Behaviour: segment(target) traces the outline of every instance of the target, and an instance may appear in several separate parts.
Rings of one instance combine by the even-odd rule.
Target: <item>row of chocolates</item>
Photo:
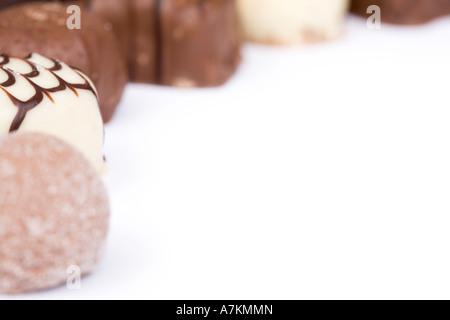
[[[141,0],[105,0],[53,1],[7,0],[0,3],[0,48],[3,53],[23,57],[31,52],[37,52],[66,62],[81,69],[91,77],[99,91],[102,115],[105,123],[111,119],[122,95],[125,85],[128,81],[190,88],[216,86],[225,83],[237,68],[241,59],[240,50],[242,39],[271,44],[300,44],[332,39],[342,34],[344,22],[350,4],[349,0]],[[450,0],[352,0],[352,11],[367,16],[367,8],[374,4],[380,6],[383,21],[408,24],[421,23],[450,13]],[[78,4],[82,9],[82,29],[75,32],[66,28],[67,4]]]

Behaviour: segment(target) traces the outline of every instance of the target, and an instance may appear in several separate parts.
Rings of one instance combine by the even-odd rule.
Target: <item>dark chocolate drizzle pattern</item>
[[[19,129],[26,117],[28,112],[38,106],[44,99],[46,97],[53,103],[55,102],[50,94],[70,89],[78,98],[78,94],[77,90],[87,90],[93,93],[96,98],[99,99],[95,90],[83,74],[79,70],[72,68],[84,81],[84,83],[78,84],[69,83],[56,74],[55,72],[62,70],[63,66],[58,60],[50,59],[54,64],[54,66],[47,69],[58,81],[58,85],[51,88],[43,88],[35,83],[32,79],[38,77],[40,73],[38,65],[28,60],[33,56],[31,55],[24,59],[14,57],[14,59],[18,59],[26,63],[31,67],[32,71],[26,74],[18,74],[7,67],[11,58],[7,55],[0,55],[4,59],[0,64],[0,69],[7,73],[8,79],[2,83],[0,83],[0,89],[3,90],[13,103],[18,109],[17,113],[11,125],[9,132],[13,132]],[[20,100],[8,91],[16,82],[17,75],[22,77],[34,88],[35,93],[32,97],[25,101]]]

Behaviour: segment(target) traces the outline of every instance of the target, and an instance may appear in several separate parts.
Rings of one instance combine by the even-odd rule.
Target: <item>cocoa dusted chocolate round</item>
[[[108,231],[110,210],[106,190],[101,179],[84,156],[69,145],[60,140],[47,135],[27,133],[19,133],[5,136],[0,141],[0,293],[22,293],[50,288],[65,283],[68,277],[68,268],[77,268],[83,274],[89,273],[97,266],[103,250]]]
[[[67,22],[70,15],[66,12],[68,5],[55,2],[33,2],[10,7],[0,11],[0,52],[13,56],[23,57],[34,52],[63,61],[81,70],[91,78],[98,91],[102,116],[105,123],[111,119],[116,108],[121,99],[128,78],[125,60],[119,47],[117,39],[112,30],[112,25],[106,22],[99,16],[91,12],[81,11],[81,30],[70,30],[67,26]]]

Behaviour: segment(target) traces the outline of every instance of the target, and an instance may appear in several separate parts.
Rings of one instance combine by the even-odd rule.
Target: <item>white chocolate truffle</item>
[[[103,124],[100,112],[96,90],[90,79],[80,71],[72,68],[61,62],[44,57],[38,54],[33,54],[25,59],[16,58],[4,55],[0,56],[0,135],[6,134],[17,131],[22,132],[34,132],[52,135],[59,138],[77,148],[92,164],[99,174],[105,173],[105,165],[102,150],[104,138]]]
[[[349,6],[349,0],[238,0],[238,10],[245,39],[251,41],[269,44],[291,45],[308,43],[332,39],[340,35],[343,30],[343,22]]]

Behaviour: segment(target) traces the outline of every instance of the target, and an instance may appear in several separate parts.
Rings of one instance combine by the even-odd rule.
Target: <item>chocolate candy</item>
[[[119,41],[120,51],[128,66],[130,79],[134,82],[148,83],[184,87],[205,87],[221,85],[232,76],[241,60],[240,51],[241,43],[239,37],[235,0],[83,0],[74,3],[102,16],[110,24]],[[103,96],[102,86],[96,81],[96,77],[110,81],[123,78],[117,76],[122,69],[116,61],[109,64],[109,68],[117,68],[116,76],[104,75],[105,72],[92,72],[83,65],[78,65],[92,77],[99,88],[102,110],[105,120],[109,120],[112,112],[111,104],[117,104],[118,100],[113,94],[120,94],[122,90],[109,91]],[[115,50],[96,47],[94,52],[110,52]],[[96,32],[90,31],[91,37],[102,37]],[[103,57],[111,63],[115,53],[111,53],[112,57]],[[13,3],[25,2],[33,0],[18,0]],[[63,58],[68,61],[72,63],[67,56]],[[40,11],[39,6],[34,9]]]
[[[372,5],[376,5],[380,7],[381,11],[381,16],[382,22],[411,25],[425,23],[442,16],[446,15],[450,15],[450,0],[352,0],[352,11],[363,16],[370,16],[367,12],[368,7]]]
[[[98,105],[97,93],[92,82],[82,72],[72,68],[65,64],[56,60],[47,58],[37,54],[33,54],[26,59],[11,57],[7,55],[0,55],[0,135],[4,135],[18,131],[23,132],[39,132],[53,135],[69,143],[82,152],[100,174],[106,171],[102,152],[103,140],[103,125]]]
[[[248,0],[237,0],[238,4],[238,10],[245,39],[250,41],[270,44],[283,45],[302,44],[332,39],[342,34],[343,28],[343,24],[348,8],[349,0]]]
[[[234,73],[240,61],[240,41],[238,36],[235,0],[128,0],[113,0],[112,5],[107,5],[101,0],[90,0],[89,8],[113,23],[114,29],[120,31],[121,43],[129,43],[128,58],[130,69],[130,77],[132,81],[184,87],[204,87],[221,85]],[[126,28],[129,33],[127,38],[125,32]]]
[[[69,145],[51,136],[33,133],[17,133],[0,138],[0,293],[21,293],[50,288],[65,283],[82,275],[89,273],[96,267],[102,254],[109,225],[109,204],[107,194],[101,179],[83,155]]]
[[[92,79],[98,90],[101,112],[105,122],[110,120],[120,100],[125,86],[128,80],[125,62],[118,46],[116,38],[111,29],[111,25],[105,22],[95,14],[83,11],[81,30],[68,30],[67,25],[67,6],[59,3],[47,3],[37,2],[14,6],[0,11],[0,52],[14,56],[23,57],[33,51],[65,62],[82,70]]]

